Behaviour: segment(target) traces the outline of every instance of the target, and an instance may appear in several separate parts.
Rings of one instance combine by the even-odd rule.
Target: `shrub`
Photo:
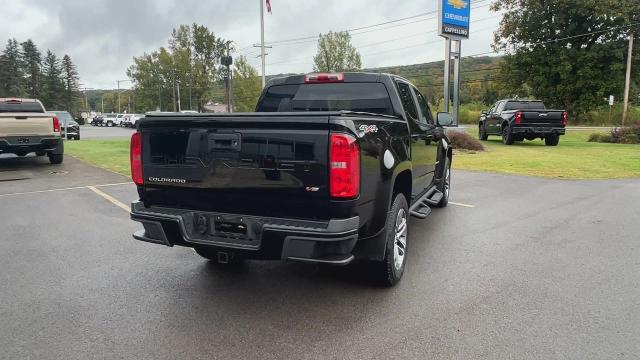
[[[632,144],[640,144],[640,124],[637,124],[629,127],[619,128],[613,128],[609,134],[603,134],[595,133],[590,135],[588,141],[593,142],[609,143]]]
[[[455,149],[460,149],[476,151],[484,151],[484,147],[481,142],[467,133],[462,131],[448,131],[447,135],[451,142],[451,146]]]
[[[603,134],[599,133],[593,133],[589,135],[588,142],[600,142],[600,139]]]

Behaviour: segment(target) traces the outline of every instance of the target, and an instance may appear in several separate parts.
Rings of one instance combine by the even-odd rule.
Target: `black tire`
[[[197,254],[204,258],[209,260],[216,265],[224,267],[238,266],[243,262],[241,257],[236,256],[234,253],[229,253],[228,258],[228,262],[224,263],[220,262],[218,258],[218,254],[219,250],[217,250],[205,247],[195,247],[194,249]]]
[[[56,164],[61,164],[63,161],[63,154],[54,154],[50,153],[48,155],[50,163],[55,165]]]
[[[451,162],[449,158],[450,157],[446,157],[445,164],[443,171],[443,175],[442,179],[438,185],[438,190],[444,195],[440,201],[435,207],[443,208],[447,206],[449,198],[451,182]]]
[[[109,120],[106,124],[107,127],[113,127],[114,125],[114,123],[110,121]]]
[[[488,135],[487,135],[484,123],[480,124],[479,125],[479,140],[484,141],[485,141],[488,139]]]
[[[408,204],[403,194],[397,194],[394,199],[387,215],[385,227],[385,235],[386,243],[384,260],[374,263],[376,268],[375,275],[378,282],[386,286],[392,286],[398,283],[401,279],[405,269],[407,258],[408,221],[409,217]],[[402,237],[395,237],[398,231],[404,234],[404,245],[402,242]],[[402,219],[404,219],[404,227],[402,227]]]
[[[514,142],[514,138],[511,129],[512,128],[508,125],[507,125],[503,127],[502,132],[502,140],[503,144],[508,145],[512,145]]]
[[[559,135],[557,134],[550,134],[546,135],[544,140],[546,146],[557,146],[559,142]]]
[[[79,134],[75,136],[75,140],[80,140],[80,134]]]

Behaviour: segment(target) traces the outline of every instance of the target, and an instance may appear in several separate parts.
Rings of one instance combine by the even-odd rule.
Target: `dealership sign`
[[[438,34],[441,36],[453,39],[469,39],[470,8],[470,0],[438,0],[438,28]]]

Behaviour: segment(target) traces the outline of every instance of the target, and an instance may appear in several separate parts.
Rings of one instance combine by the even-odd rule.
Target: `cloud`
[[[77,65],[84,83],[89,87],[100,88],[114,87],[117,80],[126,78],[126,69],[132,62],[132,58],[166,45],[172,29],[182,24],[200,23],[207,26],[219,36],[233,40],[242,51],[254,66],[259,66],[258,51],[250,46],[260,40],[259,15],[259,0],[67,0],[14,0],[11,7],[5,7],[0,15],[0,34],[5,34],[4,38],[14,37],[21,41],[32,38],[43,51],[48,48],[60,55],[69,54]],[[406,0],[400,3],[392,1],[344,0],[326,1],[272,0],[273,14],[265,14],[265,32],[267,41],[275,41],[364,26],[436,10],[436,1]],[[439,60],[443,57],[443,43],[435,34],[436,22],[434,18],[405,25],[353,35],[353,43],[360,49],[365,67],[397,65]],[[312,58],[317,47],[314,40],[295,44],[279,44],[270,49],[267,59],[267,73],[300,72],[310,71]],[[499,17],[489,14],[486,6],[472,11],[472,20],[486,18],[472,26],[472,41],[463,42],[463,54],[489,50],[492,30],[498,25]]]

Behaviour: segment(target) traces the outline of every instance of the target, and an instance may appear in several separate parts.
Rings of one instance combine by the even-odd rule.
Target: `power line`
[[[406,17],[369,25],[337,31],[335,32],[348,32],[352,35],[357,35],[367,33],[373,31],[378,31],[396,27],[403,26],[419,22],[436,19],[436,17],[430,15],[436,15],[438,11],[430,11]],[[302,37],[278,40],[267,42],[270,45],[278,45],[278,46],[303,43],[316,41],[319,37],[318,35],[311,35]],[[381,29],[374,29],[377,27],[413,19],[424,16],[431,16],[427,18],[401,24],[397,24],[393,26],[385,27]],[[473,7],[470,9],[476,9],[488,6],[491,4],[489,3],[482,5]],[[480,4],[492,0],[479,0],[474,4]],[[244,49],[252,48],[252,44],[239,49],[238,52]],[[367,30],[372,29],[368,31],[360,31],[363,30]]]

